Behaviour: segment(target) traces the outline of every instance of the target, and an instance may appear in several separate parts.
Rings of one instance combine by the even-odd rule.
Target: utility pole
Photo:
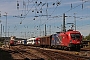
[[[1,38],[2,36],[2,23],[1,25]]]
[[[47,35],[46,30],[46,23],[45,26],[45,37]]]
[[[74,17],[75,25],[75,32],[76,30],[76,19],[75,14],[77,13],[74,13]]]
[[[65,32],[65,12],[63,15],[63,32]]]
[[[0,37],[2,37],[2,23],[1,26],[1,32]],[[1,10],[0,12],[0,20],[1,18]],[[1,19],[0,22],[1,24]]]
[[[49,28],[50,28],[50,36],[51,34],[51,24]]]
[[[63,17],[63,32],[66,32],[65,21],[65,17],[68,17],[64,15],[66,14],[64,12]]]
[[[5,32],[5,37],[7,37],[7,16],[7,12],[5,12],[6,15],[2,15],[6,17],[6,21]]]

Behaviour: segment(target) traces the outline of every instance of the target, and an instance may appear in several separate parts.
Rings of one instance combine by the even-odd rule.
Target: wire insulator
[[[17,6],[19,6],[19,3],[17,3]]]
[[[52,4],[55,5],[55,3]]]

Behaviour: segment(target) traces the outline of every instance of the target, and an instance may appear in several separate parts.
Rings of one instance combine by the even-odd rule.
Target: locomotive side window
[[[80,38],[80,34],[71,34],[71,38],[74,39],[79,39]]]

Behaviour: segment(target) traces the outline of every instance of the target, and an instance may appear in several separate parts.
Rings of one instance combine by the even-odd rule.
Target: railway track
[[[21,45],[19,46],[14,46],[9,49],[13,50],[11,52],[11,54],[14,54],[14,60],[16,60],[16,58],[22,60],[28,59],[31,60],[35,59],[40,60],[90,60],[90,55],[89,57],[85,56],[82,56],[82,52],[83,53],[87,50],[79,52],[78,53],[80,54],[75,54],[75,51],[66,51],[62,50],[50,49],[37,47],[25,46]]]
[[[51,60],[90,60],[90,58],[88,57],[72,54],[70,52],[67,53],[67,52],[64,51],[62,52],[62,51],[59,51],[59,50],[57,51],[58,50],[36,49],[38,51],[44,54],[44,55],[47,55]],[[35,48],[34,48],[35,49]]]
[[[15,47],[11,47],[12,51],[12,54],[14,54],[18,56],[14,57],[15,59],[14,60],[20,59],[21,60],[35,60],[33,59],[38,60],[44,59],[37,56],[33,53],[32,53],[29,51],[21,48],[17,46]]]
[[[28,49],[32,49],[38,51],[44,55],[48,56],[49,59],[54,60],[64,60],[62,59],[67,60],[65,59],[70,60],[70,59],[75,60],[90,60],[90,58],[86,56],[83,56],[75,54],[75,50],[74,52],[67,51],[63,51],[62,53],[62,50],[58,50],[48,49],[43,48],[45,49],[41,48],[38,48],[34,47],[36,48],[31,47],[27,47]],[[81,53],[80,51],[79,53]]]

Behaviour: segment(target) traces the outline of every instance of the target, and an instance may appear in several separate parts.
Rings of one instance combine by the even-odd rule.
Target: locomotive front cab
[[[80,33],[75,31],[72,31],[76,33],[70,33],[70,41],[68,46],[71,48],[77,49],[80,50],[81,46],[82,37]]]
[[[71,43],[76,44],[80,44],[81,42],[81,35],[79,34],[70,34],[71,39],[70,42]]]

